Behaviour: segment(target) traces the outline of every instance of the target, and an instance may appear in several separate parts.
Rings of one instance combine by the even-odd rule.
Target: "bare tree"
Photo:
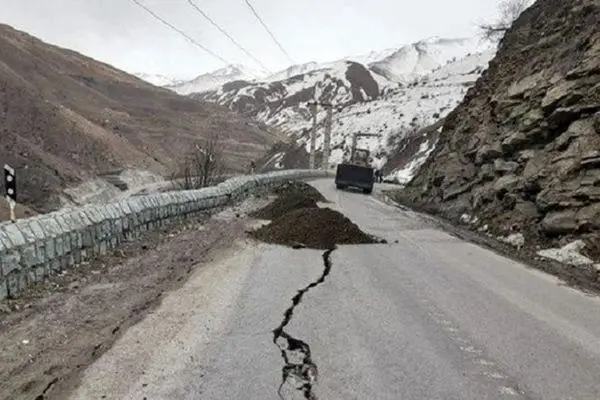
[[[534,0],[503,0],[498,5],[500,15],[496,22],[479,24],[479,28],[483,37],[486,39],[493,41],[499,41],[517,18],[529,7],[533,4]]]
[[[177,179],[174,180],[180,189],[186,190],[203,188],[215,184],[219,176],[224,173],[223,146],[218,140],[217,135],[211,134],[203,139],[185,156],[177,174]]]

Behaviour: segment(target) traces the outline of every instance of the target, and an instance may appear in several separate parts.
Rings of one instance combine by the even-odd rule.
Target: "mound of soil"
[[[336,244],[362,244],[381,243],[381,241],[361,231],[359,227],[342,214],[329,208],[302,208],[288,213],[274,220],[269,224],[249,233],[251,236],[264,242],[285,245],[297,248],[307,247],[317,249],[329,249],[334,248]]]
[[[318,208],[317,204],[315,200],[303,194],[293,193],[288,193],[279,197],[273,202],[261,209],[250,214],[251,217],[261,219],[274,220],[292,211],[304,208]]]
[[[273,189],[273,193],[278,195],[282,197],[290,195],[302,196],[313,200],[316,202],[328,202],[324,197],[317,189],[310,185],[304,182],[298,181],[289,181]]]

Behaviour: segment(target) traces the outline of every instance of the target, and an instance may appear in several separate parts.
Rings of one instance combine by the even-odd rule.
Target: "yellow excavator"
[[[354,133],[353,140],[349,160],[337,165],[335,180],[336,189],[344,189],[350,187],[354,187],[360,189],[367,194],[371,194],[375,183],[374,168],[369,165],[370,150],[366,149],[357,149],[357,141],[359,137],[378,137],[382,136],[378,134],[360,133]]]

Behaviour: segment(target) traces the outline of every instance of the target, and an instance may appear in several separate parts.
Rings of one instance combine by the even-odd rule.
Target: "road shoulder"
[[[202,269],[206,264],[224,255],[238,239],[243,238],[248,222],[246,204],[223,211],[218,214],[164,230],[148,233],[140,239],[126,244],[108,256],[68,270],[29,290],[16,300],[3,304],[4,310],[0,315],[0,340],[3,344],[0,354],[0,398],[23,399],[64,399],[63,394],[76,386],[83,371],[104,353],[131,327],[139,322],[160,305],[166,293],[178,289],[197,271]],[[266,200],[255,200],[251,209],[264,205]]]

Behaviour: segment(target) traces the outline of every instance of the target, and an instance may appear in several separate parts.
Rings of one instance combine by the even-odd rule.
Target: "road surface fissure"
[[[313,386],[317,379],[318,372],[316,363],[312,359],[310,346],[305,342],[288,334],[284,329],[292,319],[294,310],[301,302],[304,296],[308,291],[324,282],[331,270],[332,265],[331,258],[331,254],[336,248],[326,250],[322,255],[323,263],[323,273],[318,279],[297,292],[297,293],[292,299],[292,305],[285,311],[283,320],[279,326],[273,330],[273,342],[279,347],[284,363],[282,370],[282,381],[278,391],[279,397],[283,399],[281,391],[286,382],[292,379],[298,381],[300,386],[293,385],[297,390],[301,391],[305,398],[311,400],[318,400],[313,391]],[[299,359],[299,362],[294,362],[294,358]]]

